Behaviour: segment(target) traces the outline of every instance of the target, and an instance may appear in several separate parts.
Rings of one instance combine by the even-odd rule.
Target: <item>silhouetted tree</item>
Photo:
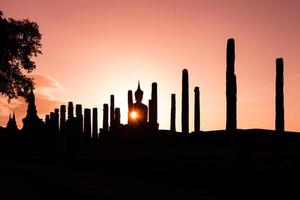
[[[0,10],[0,93],[5,96],[9,99],[15,98],[19,96],[25,97],[27,101],[30,93],[30,92],[33,87],[33,80],[25,75],[24,71],[28,73],[32,72],[36,67],[35,61],[32,61],[32,57],[36,57],[37,55],[42,53],[40,49],[41,45],[40,41],[41,39],[41,35],[39,31],[38,26],[35,22],[32,22],[27,19],[23,20],[17,20],[10,18],[5,18]]]

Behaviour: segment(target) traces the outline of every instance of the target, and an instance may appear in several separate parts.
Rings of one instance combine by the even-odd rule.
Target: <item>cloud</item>
[[[35,85],[35,91],[36,104],[38,112],[39,117],[43,119],[45,115],[52,111],[62,103],[61,101],[55,98],[55,94],[58,93],[64,92],[64,88],[54,79],[50,77],[42,75],[30,75],[34,79]],[[23,125],[22,120],[26,115],[27,109],[27,105],[23,98],[13,99],[9,104],[4,96],[0,96],[0,125],[4,127],[6,126],[9,115],[15,111],[17,123],[20,129]]]
[[[49,98],[54,99],[53,94],[57,93],[58,92],[63,92],[65,91],[63,87],[61,86],[59,82],[48,76],[40,75],[35,74],[28,77],[34,78],[33,79],[35,83],[35,94],[39,94],[41,96],[45,96],[45,98]]]

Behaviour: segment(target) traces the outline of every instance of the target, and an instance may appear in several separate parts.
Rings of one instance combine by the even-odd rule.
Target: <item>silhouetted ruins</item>
[[[282,58],[276,59],[276,110],[275,130],[251,129],[245,130],[237,129],[237,87],[235,71],[235,44],[233,39],[229,39],[227,44],[226,67],[226,130],[210,131],[204,131],[201,102],[203,96],[202,87],[194,86],[194,112],[189,110],[189,78],[187,69],[183,69],[181,78],[178,73],[178,83],[182,77],[182,96],[171,93],[170,107],[164,108],[170,115],[170,130],[159,130],[158,110],[160,100],[158,92],[159,85],[154,81],[151,86],[151,99],[143,100],[144,94],[139,80],[133,97],[133,90],[128,90],[127,99],[129,108],[125,112],[129,119],[123,124],[127,117],[121,116],[120,108],[115,101],[115,95],[110,95],[110,102],[100,105],[103,107],[85,108],[80,104],[75,104],[71,101],[47,114],[44,121],[38,117],[33,89],[28,102],[27,114],[23,120],[23,128],[18,130],[15,113],[9,115],[6,129],[0,127],[0,156],[3,179],[6,185],[5,175],[10,172],[13,174],[12,185],[19,184],[25,187],[28,182],[33,183],[43,191],[51,196],[55,192],[59,193],[64,192],[65,199],[73,199],[83,197],[100,197],[94,199],[121,199],[109,197],[124,197],[135,195],[140,199],[171,199],[175,198],[190,199],[191,195],[199,196],[203,192],[204,200],[211,196],[216,197],[211,199],[223,199],[225,194],[229,194],[230,199],[243,199],[238,195],[241,191],[251,195],[255,191],[260,191],[266,199],[270,199],[271,194],[285,198],[289,192],[299,193],[298,185],[293,183],[300,179],[300,133],[284,131],[284,71]],[[176,129],[176,97],[181,100],[181,131]],[[194,130],[190,132],[189,116],[189,112],[194,114]],[[98,123],[98,115],[103,115],[102,127]],[[21,178],[20,183],[13,181],[19,173]],[[30,181],[24,183],[24,177],[30,177]],[[76,189],[69,191],[71,185],[76,185]],[[284,188],[287,192],[280,196]],[[86,192],[87,196],[79,196]],[[164,198],[158,194],[166,194]],[[216,187],[220,192],[214,192]]]
[[[171,94],[171,120],[170,131],[172,132],[176,132],[176,96],[175,94]]]
[[[276,114],[275,129],[277,133],[283,133],[284,131],[284,80],[283,76],[284,72],[284,65],[283,60],[282,58],[278,58],[277,60],[276,58],[276,103],[275,101],[276,107]]]
[[[132,105],[129,109],[130,113],[128,125],[132,126],[130,127],[146,128],[148,125],[148,107],[144,104],[142,102],[143,96],[143,92],[140,87],[140,82],[138,82],[138,87],[136,91],[135,92],[135,97],[136,103],[128,102],[128,106],[129,105],[132,103]],[[154,105],[155,107],[155,103],[154,100],[152,105],[152,99],[151,101],[151,109],[153,105],[153,109],[151,111],[151,122],[152,124],[156,122],[152,121],[155,120],[155,114],[154,112],[155,110]],[[131,99],[129,98],[127,99],[131,101]]]
[[[66,106],[65,105],[61,105],[60,108],[60,128],[61,130],[64,126],[65,128],[66,116]]]
[[[150,127],[154,130],[156,130],[158,129],[157,116],[157,83],[153,82],[155,83],[152,83],[152,87],[151,100],[149,100],[149,123]]]
[[[23,119],[23,128],[24,132],[29,134],[32,133],[36,133],[40,132],[43,127],[44,124],[42,120],[38,117],[35,102],[35,97],[33,91],[32,89],[30,95],[28,102],[27,116]]]
[[[115,119],[114,112],[115,108],[114,103],[114,95],[111,95],[110,98],[110,130],[113,131],[115,127],[114,128],[114,123]]]
[[[68,105],[68,120],[72,119],[74,117],[74,113],[73,108],[74,110],[73,103],[74,102],[69,102]]]
[[[78,120],[79,131],[82,132],[83,130],[84,124],[83,126],[84,121],[82,112],[82,105],[80,104],[76,104],[75,110],[76,116],[77,122]]]
[[[126,124],[121,124],[121,112],[119,108],[115,107],[115,95],[110,95],[110,105],[104,103],[103,108],[103,121],[102,128],[98,130],[98,112],[97,108],[93,108],[92,113],[90,108],[84,108],[84,114],[82,113],[83,109],[81,104],[76,104],[75,113],[75,118],[73,102],[68,102],[66,118],[66,105],[61,105],[59,109],[57,108],[45,116],[45,123],[38,117],[36,108],[34,95],[32,90],[29,97],[27,114],[23,121],[24,125],[22,131],[25,133],[35,133],[39,132],[45,128],[50,130],[45,132],[53,132],[53,134],[60,132],[61,137],[67,143],[68,138],[73,137],[71,133],[63,133],[75,130],[78,133],[76,137],[80,139],[81,135],[87,141],[91,138],[94,140],[101,138],[101,134],[105,134],[112,133],[116,131],[120,133],[129,131],[137,128],[146,132],[157,132],[159,127],[158,118],[158,105],[157,82],[152,83],[151,99],[148,100],[149,107],[142,103],[143,97],[143,92],[140,86],[140,82],[138,82],[138,87],[134,94],[136,102],[133,102],[132,90],[128,90],[128,119]],[[235,71],[235,43],[233,38],[227,40],[226,59],[226,129],[227,133],[234,133],[237,129],[237,87]],[[284,115],[283,76],[283,59],[279,57],[276,61],[276,125],[275,130],[279,133],[284,133]],[[183,68],[182,75],[181,118],[181,133],[189,133],[189,83],[188,70]],[[200,132],[200,92],[199,87],[194,87],[194,133]],[[171,94],[170,132],[176,132],[176,105],[175,94]],[[12,118],[10,115],[7,125],[7,129],[11,132],[18,130],[15,120],[15,112]],[[109,111],[108,106],[111,106]]]
[[[85,108],[84,111],[84,135],[86,139],[86,140],[90,139],[91,135],[91,110],[87,108]]]
[[[92,138],[95,140],[97,140],[98,136],[98,110],[97,108],[93,108],[93,112],[92,125]]]
[[[188,74],[188,70],[186,69],[185,68],[182,72],[182,106],[181,119],[182,129],[182,133],[189,133],[189,89]]]
[[[232,133],[236,131],[237,127],[237,109],[236,111],[237,105],[236,106],[237,100],[237,87],[235,71],[235,44],[234,39],[230,38],[232,39],[228,39],[227,44],[226,65],[227,65],[226,72],[226,124],[226,128],[227,132]]]
[[[26,117],[23,120],[23,128],[19,130],[16,123],[15,114],[9,116],[9,119],[5,131],[11,135],[23,135],[30,138],[30,140],[52,142],[52,145],[57,145],[66,152],[78,152],[87,147],[91,140],[95,144],[110,136],[117,136],[135,134],[155,134],[159,132],[158,113],[158,84],[154,81],[151,86],[151,99],[148,100],[148,106],[143,103],[143,91],[141,87],[140,81],[138,81],[137,89],[134,93],[135,99],[134,103],[132,90],[128,90],[127,98],[128,104],[128,108],[127,115],[128,119],[126,124],[122,124],[121,112],[120,108],[115,105],[115,96],[110,94],[110,104],[103,104],[102,112],[103,116],[102,129],[98,125],[98,108],[82,108],[82,104],[76,104],[74,113],[74,104],[70,101],[67,106],[63,104],[45,116],[45,122],[38,117],[33,90],[31,90]],[[237,87],[235,71],[235,44],[234,39],[227,40],[226,59],[226,133],[232,133],[237,132]],[[284,133],[284,109],[283,80],[283,59],[279,57],[276,61],[276,125],[275,129],[277,133]],[[181,119],[181,133],[189,134],[189,78],[187,69],[183,69],[182,74]],[[194,89],[194,130],[193,134],[202,134],[201,129],[200,90],[197,85]],[[176,133],[176,94],[171,94],[170,130],[167,133]],[[51,144],[41,146],[49,147]]]
[[[18,129],[15,116],[15,112],[14,111],[13,116],[9,115],[9,117],[6,128],[9,133],[13,134],[17,132],[18,130]]]
[[[131,109],[133,105],[133,101],[132,92],[130,89],[128,92],[128,123],[127,121],[128,125],[130,120]]]
[[[115,108],[115,122],[114,123],[117,128],[119,128],[121,124],[120,120],[121,122],[121,119],[120,108]]]
[[[194,102],[194,131],[196,132],[200,132],[200,94],[199,87],[195,87],[194,92],[194,97],[195,95]]]
[[[109,128],[108,121],[108,104],[104,104],[103,107],[103,132],[106,133],[107,133],[109,129],[108,126]]]

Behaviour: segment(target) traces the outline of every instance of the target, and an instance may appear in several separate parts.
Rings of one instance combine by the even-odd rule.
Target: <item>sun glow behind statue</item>
[[[130,113],[130,117],[134,120],[137,119],[138,115],[139,114],[135,111],[133,111]]]

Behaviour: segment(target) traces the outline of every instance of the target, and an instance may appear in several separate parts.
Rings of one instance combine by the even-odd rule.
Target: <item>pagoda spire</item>
[[[32,88],[29,95],[28,99],[27,103],[28,102],[27,114],[25,118],[22,120],[24,125],[23,124],[23,129],[30,132],[32,131],[34,132],[40,129],[41,129],[44,124],[42,120],[42,119],[39,118],[37,114],[37,111],[35,103],[35,96],[33,92],[33,88]]]

